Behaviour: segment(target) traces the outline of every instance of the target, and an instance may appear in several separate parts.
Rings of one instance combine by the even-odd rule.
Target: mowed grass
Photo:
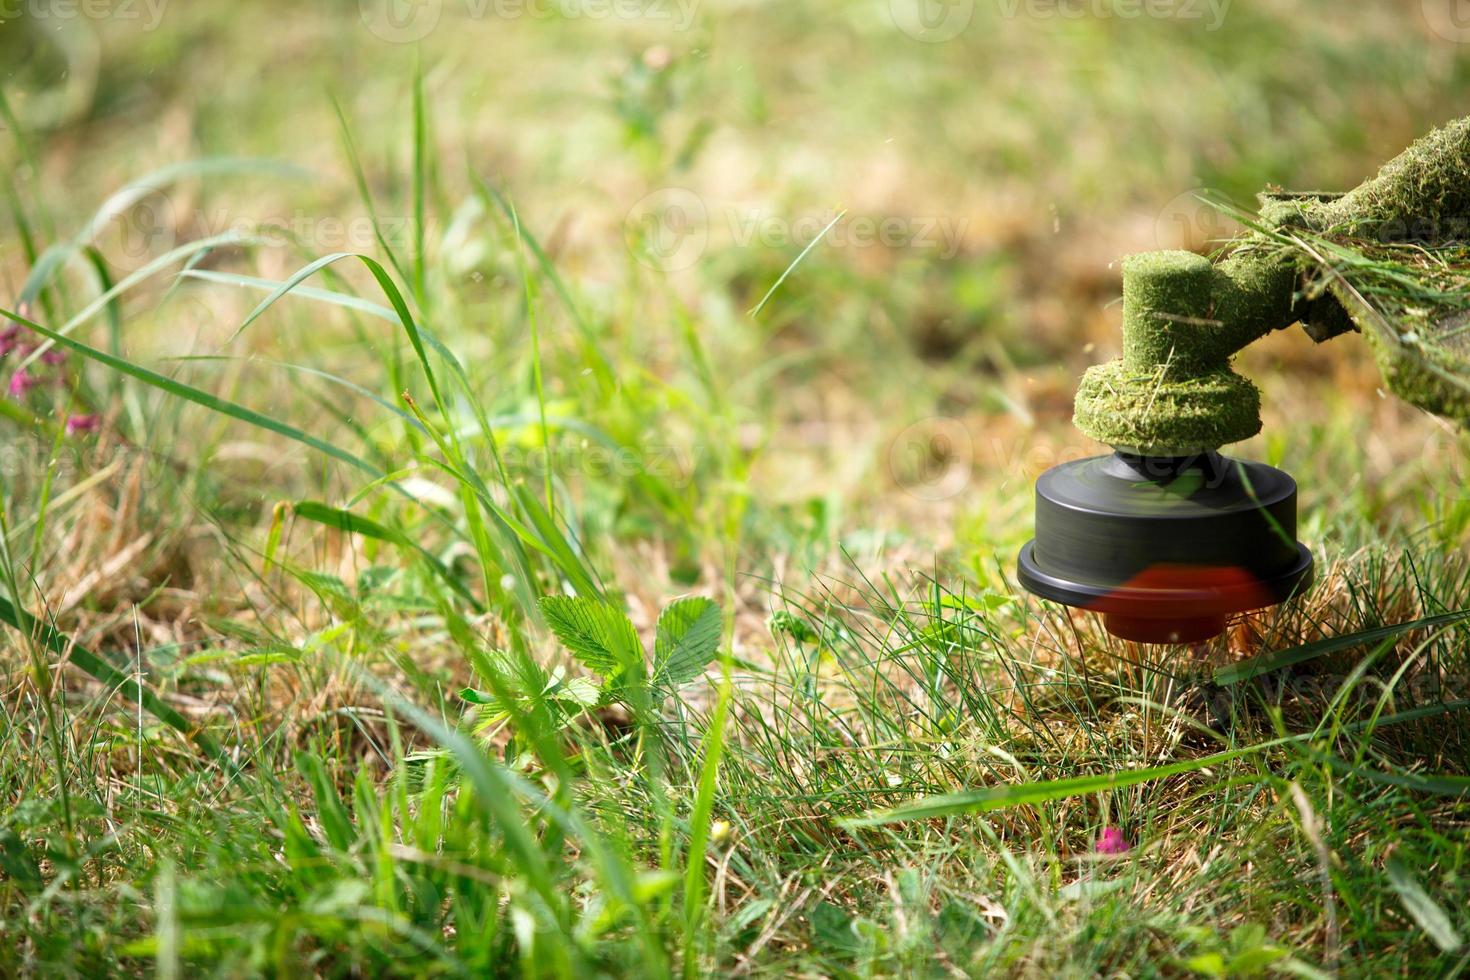
[[[1301,535],[1320,559],[1312,592],[1196,648],[1144,648],[1106,637],[1096,619],[1025,598],[1012,580],[1037,471],[1089,448],[1069,426],[1071,387],[1083,367],[1116,351],[1118,253],[1205,240],[1222,229],[1195,195],[1215,191],[1242,203],[1263,183],[1351,184],[1464,99],[1460,49],[1398,14],[1302,3],[1228,13],[1222,23],[987,14],[946,44],[914,40],[886,6],[702,7],[685,32],[651,21],[480,18],[457,8],[419,45],[388,44],[363,29],[357,10],[173,8],[152,32],[124,22],[67,23],[56,47],[17,45],[18,79],[4,88],[10,221],[0,254],[13,326],[4,421],[0,588],[0,967],[6,974],[411,975],[1450,975],[1470,965],[1469,499],[1463,434],[1379,396],[1360,341],[1275,336],[1242,359],[1266,391],[1267,432],[1237,450],[1288,468],[1302,483]],[[70,93],[95,41],[100,65],[91,92]]]

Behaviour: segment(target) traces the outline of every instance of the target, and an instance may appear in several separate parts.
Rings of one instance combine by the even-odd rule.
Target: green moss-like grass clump
[[[1260,393],[1254,384],[1224,366],[1183,380],[1167,378],[1160,372],[1139,374],[1130,370],[1122,360],[1115,360],[1089,369],[1082,379],[1075,402],[1074,425],[1087,436],[1121,450],[1156,456],[1182,456],[1209,450],[1253,436],[1260,429]]]
[[[1304,281],[1297,307],[1308,333],[1318,341],[1357,329],[1367,336],[1388,390],[1424,410],[1470,424],[1470,121],[1469,117],[1451,122],[1421,138],[1379,170],[1378,175],[1346,194],[1273,193],[1262,196],[1261,229],[1253,236],[1290,254]]]
[[[1410,241],[1387,243],[1340,234],[1319,234],[1290,228],[1268,234],[1265,239],[1275,238],[1279,255],[1288,260],[1301,280],[1294,309],[1308,335],[1319,342],[1347,332],[1362,332],[1368,340],[1388,391],[1422,409],[1470,426],[1470,244]]]
[[[1137,254],[1123,259],[1123,363],[1131,373],[1160,372],[1168,378],[1185,378],[1218,366],[1220,359],[1212,343],[1206,342],[1212,328],[1209,318],[1212,307],[1213,266],[1207,258],[1190,252],[1170,250]]]
[[[1378,175],[1345,195],[1322,202],[1310,215],[1313,229],[1382,241],[1433,241],[1465,240],[1470,237],[1466,223],[1470,216],[1470,116],[1452,122],[1424,136],[1382,167]]]
[[[1230,371],[1230,356],[1266,333],[1300,322],[1318,342],[1356,329],[1367,334],[1388,390],[1422,408],[1470,425],[1470,117],[1429,133],[1380,169],[1378,175],[1347,194],[1273,192],[1262,196],[1260,221],[1217,263],[1189,252],[1163,251],[1132,256],[1124,261],[1123,350],[1122,360],[1089,370],[1079,390],[1074,421],[1084,433],[1116,447],[1169,456],[1216,448],[1259,432],[1259,394],[1254,385]]]
[[[1092,369],[1084,379],[1076,401],[1075,422],[1084,433],[1115,447],[1156,455],[1182,455],[1208,450],[1248,437],[1259,430],[1259,393],[1253,384],[1230,371],[1231,355],[1265,333],[1293,323],[1292,300],[1297,270],[1281,252],[1243,250],[1218,265],[1201,256],[1183,251],[1158,251],[1131,256],[1124,261],[1123,354],[1121,360]]]
[[[1133,371],[1163,370],[1167,378],[1186,379],[1224,367],[1234,353],[1264,334],[1294,322],[1292,300],[1297,271],[1289,257],[1276,250],[1241,249],[1219,264],[1187,251],[1146,252],[1124,259],[1123,362]]]
[[[1419,139],[1382,167],[1376,176],[1344,194],[1311,192],[1269,193],[1262,196],[1261,220],[1268,229],[1295,228],[1331,236],[1386,242],[1439,243],[1470,240],[1470,116],[1449,123]]]
[[[1387,388],[1405,401],[1444,417],[1470,425],[1470,246],[1454,246],[1435,249],[1361,245],[1354,264],[1326,269],[1328,291],[1367,338]]]

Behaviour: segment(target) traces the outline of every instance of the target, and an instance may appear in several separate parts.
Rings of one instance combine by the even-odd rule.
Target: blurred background
[[[544,249],[582,312],[573,316],[548,280],[537,291],[550,411],[569,440],[559,464],[591,537],[617,542],[627,587],[667,593],[709,574],[778,574],[847,553],[927,561],[937,546],[994,581],[1029,532],[1031,479],[1055,461],[1098,451],[1070,427],[1072,389],[1084,368],[1118,353],[1120,256],[1163,246],[1207,250],[1234,227],[1208,200],[1250,211],[1261,188],[1348,189],[1430,127],[1464,112],[1470,87],[1470,12],[1457,0],[863,0],[793,4],[742,0],[368,0],[313,4],[163,0],[8,0],[0,8],[8,205],[0,240],[0,291],[17,298],[46,245],[90,235],[113,281],[147,270],[126,295],[111,341],[124,356],[321,432],[352,428],[369,445],[393,419],[364,400],[325,415],[308,370],[325,371],[391,400],[403,345],[320,304],[284,302],[238,337],[235,331],[262,294],[228,282],[173,278],[183,262],[148,265],[172,249],[231,231],[255,237],[250,248],[219,248],[196,268],[282,281],[317,254],[381,250],[352,173],[355,152],[390,248],[413,238],[413,78],[420,69],[430,125],[427,242],[433,325],[508,419],[534,410],[526,291],[509,229],[482,190],[494,187]],[[1319,347],[1293,329],[1252,347],[1241,368],[1264,388],[1265,432],[1237,451],[1289,467],[1303,482],[1304,537],[1432,524],[1453,545],[1469,525],[1455,430],[1383,395],[1362,340],[1349,335]],[[85,369],[104,444],[151,446],[197,475],[189,500],[249,524],[267,521],[271,503],[323,478],[319,459],[110,382]],[[659,491],[585,452],[576,424],[611,432],[646,455],[633,469],[669,468]],[[21,386],[13,432],[67,410],[50,388]],[[589,388],[588,335],[612,362],[617,394]],[[104,207],[133,181],[202,158],[217,163],[184,169]],[[100,345],[110,329],[98,316],[76,334]],[[79,456],[78,481],[113,457]],[[54,301],[75,312],[87,292]]]

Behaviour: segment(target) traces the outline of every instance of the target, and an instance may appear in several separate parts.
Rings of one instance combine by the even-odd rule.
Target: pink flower
[[[1095,845],[1095,851],[1101,854],[1112,855],[1122,854],[1130,850],[1132,845],[1128,841],[1121,830],[1115,827],[1104,827]]]
[[[43,363],[50,365],[58,365],[64,363],[67,351],[53,347],[48,349],[41,354],[40,359]]]
[[[13,322],[8,326],[0,331],[0,357],[18,348],[21,326]]]
[[[30,389],[41,383],[41,379],[22,369],[14,373],[9,381],[8,390],[11,396],[19,398],[24,396]]]
[[[69,416],[65,423],[65,431],[68,436],[75,435],[79,433],[90,433],[96,431],[100,424],[100,416],[93,414]]]

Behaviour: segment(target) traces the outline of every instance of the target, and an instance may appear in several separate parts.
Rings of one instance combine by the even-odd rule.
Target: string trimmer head
[[[1036,537],[1021,552],[1018,577],[1023,587],[1045,598],[1103,613],[1106,628],[1117,636],[1147,642],[1196,642],[1222,632],[1230,615],[1279,603],[1310,585],[1313,558],[1296,540],[1296,484],[1285,472],[1219,455],[1220,448],[1260,431],[1260,391],[1231,367],[1232,355],[1263,335],[1299,322],[1318,341],[1358,329],[1368,335],[1388,388],[1415,405],[1464,423],[1470,416],[1470,240],[1470,123],[1466,118],[1422,138],[1357,189],[1342,195],[1264,193],[1261,216],[1214,261],[1189,252],[1163,251],[1130,256],[1123,262],[1123,356],[1085,372],[1076,398],[1074,422],[1083,433],[1114,448],[1113,454],[1055,466],[1036,483]]]

